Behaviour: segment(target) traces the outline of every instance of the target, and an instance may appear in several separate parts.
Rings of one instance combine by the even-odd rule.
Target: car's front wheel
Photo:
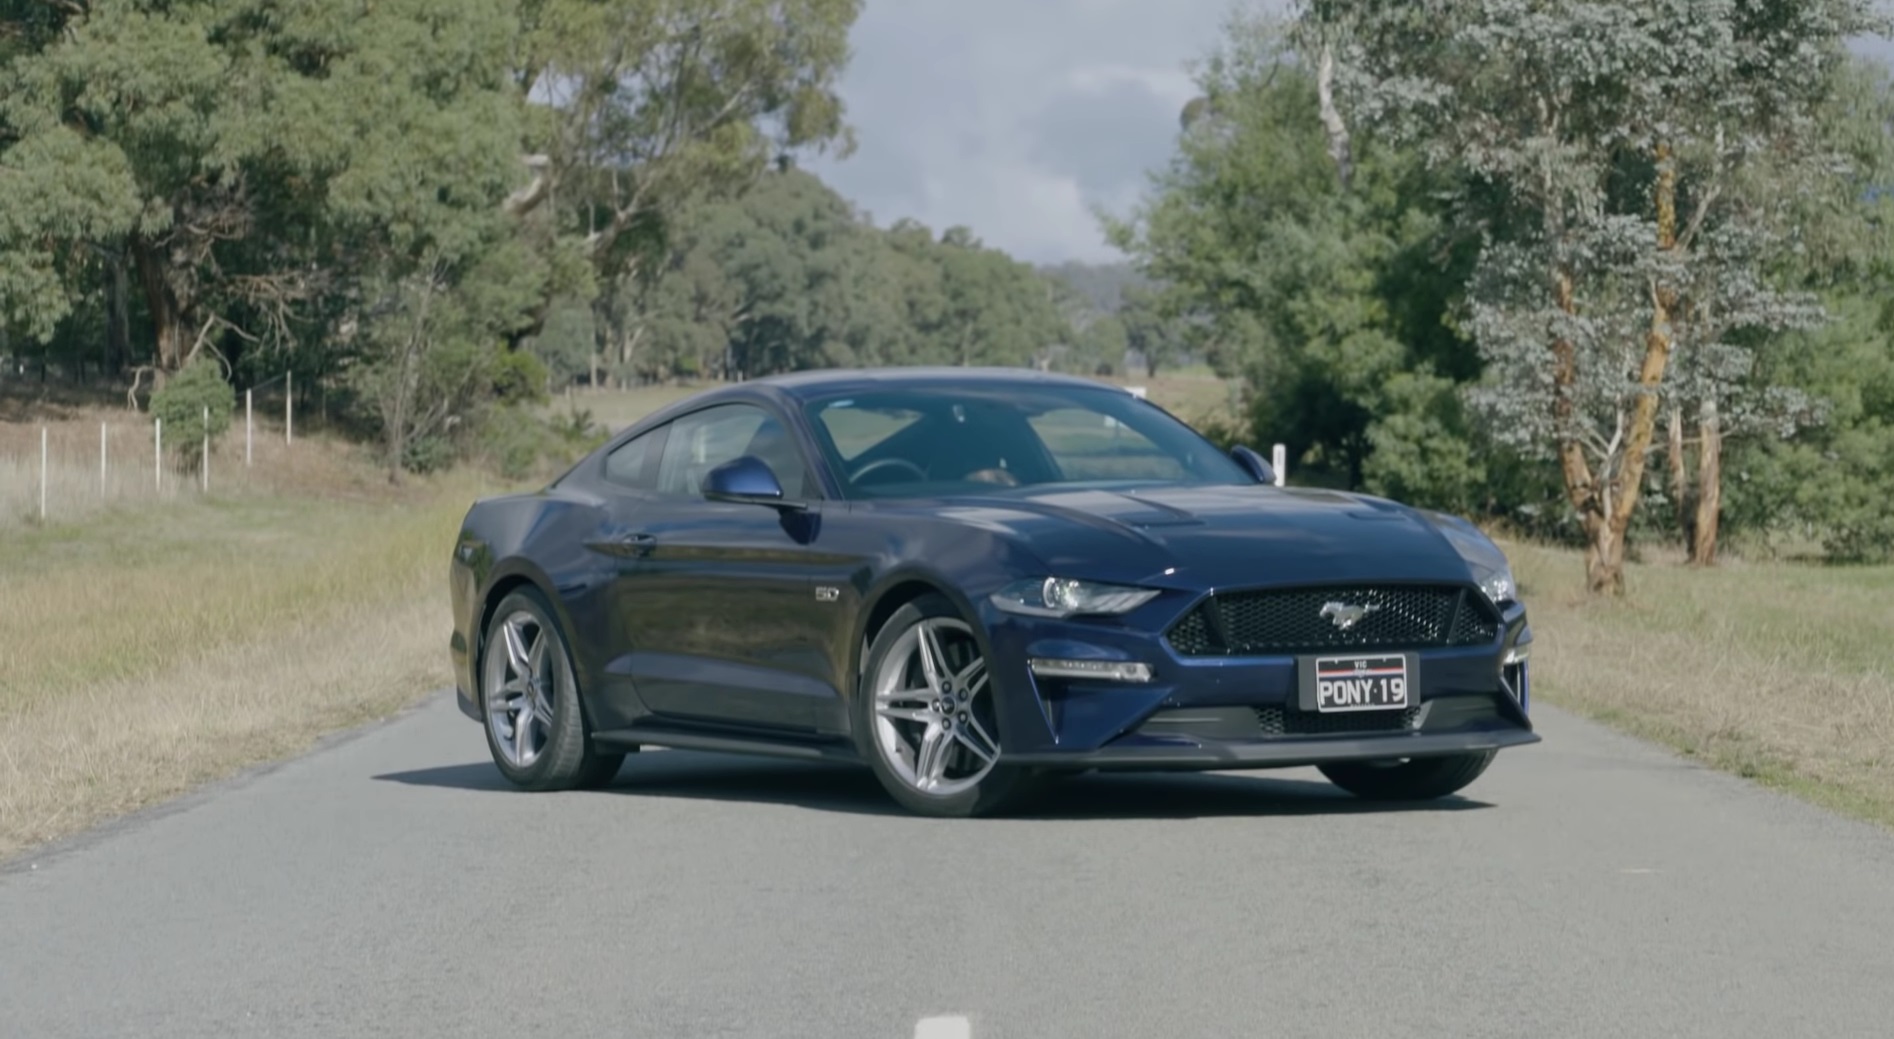
[[[929,816],[969,816],[994,812],[1022,792],[1029,778],[1027,771],[1001,764],[996,706],[987,662],[972,628],[945,597],[929,594],[901,607],[880,630],[870,647],[862,684],[854,703],[854,727],[862,750],[883,785],[906,808]]]
[[[494,611],[485,637],[480,686],[488,743],[496,766],[509,782],[527,790],[547,791],[589,788],[605,785],[620,770],[625,754],[599,752],[588,737],[568,645],[547,603],[536,590],[522,589],[508,594]]]
[[[1332,783],[1355,795],[1369,800],[1412,801],[1437,799],[1456,793],[1472,783],[1485,771],[1495,756],[1494,750],[1475,753],[1384,762],[1351,762],[1322,765],[1318,768]]]

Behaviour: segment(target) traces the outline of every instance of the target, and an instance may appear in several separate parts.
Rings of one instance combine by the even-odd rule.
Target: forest
[[[0,354],[8,381],[55,379],[107,387],[138,407],[229,415],[233,391],[284,380],[381,452],[391,477],[450,465],[474,443],[544,423],[538,404],[567,388],[736,379],[835,365],[1012,365],[1100,375],[1204,364],[1242,390],[1242,419],[1213,438],[1288,445],[1296,481],[1367,490],[1586,548],[1588,586],[1616,593],[1636,543],[1678,542],[1699,566],[1728,549],[1874,562],[1894,555],[1894,345],[1888,212],[1890,97],[1886,68],[1850,43],[1885,28],[1856,0],[1628,0],[1588,5],[1304,0],[1286,18],[1240,11],[1195,71],[1199,97],[1179,113],[1176,150],[1134,210],[1100,217],[1124,264],[1033,267],[983,243],[976,228],[874,223],[797,162],[813,154],[846,156],[856,141],[838,90],[861,0],[193,0],[0,0]]]

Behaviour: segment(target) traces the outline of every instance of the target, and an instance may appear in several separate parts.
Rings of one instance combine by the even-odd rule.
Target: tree
[[[1894,309],[1886,304],[1894,288],[1894,180],[1894,100],[1887,68],[1877,61],[1859,59],[1837,70],[1836,86],[1817,113],[1822,139],[1844,157],[1849,176],[1816,182],[1814,191],[1792,194],[1793,247],[1775,251],[1772,272],[1784,284],[1819,295],[1831,319],[1820,327],[1786,336],[1773,348],[1757,352],[1751,379],[1756,384],[1790,389],[1807,401],[1812,414],[1792,440],[1764,435],[1732,443],[1725,469],[1738,475],[1723,495],[1727,516],[1741,533],[1768,535],[1780,531],[1818,539],[1830,559],[1883,562],[1894,555],[1894,356]]]
[[[1735,277],[1766,283],[1741,262],[1718,275],[1704,248],[1706,230],[1721,222],[1738,238],[1759,232],[1730,201],[1733,181],[1764,158],[1817,157],[1810,117],[1842,56],[1842,40],[1871,26],[1866,0],[1628,0],[1567,6],[1495,0],[1350,3],[1306,0],[1301,20],[1344,43],[1338,48],[1339,90],[1364,120],[1416,145],[1438,166],[1465,171],[1487,192],[1468,196],[1467,218],[1489,236],[1471,301],[1480,351],[1502,381],[1483,397],[1490,418],[1553,449],[1587,543],[1587,585],[1595,592],[1622,593],[1626,536],[1645,488],[1644,473],[1680,327],[1693,316],[1689,294],[1719,296]],[[1820,177],[1819,163],[1808,162],[1806,176]]]
[[[284,23],[325,48],[322,80],[293,82],[280,103],[285,114],[299,111],[312,138],[307,164],[323,173],[324,205],[309,212],[301,230],[329,261],[324,276],[327,305],[315,335],[344,346],[348,386],[362,399],[364,420],[383,437],[390,477],[438,463],[449,429],[475,425],[481,403],[492,396],[491,374],[501,343],[524,322],[536,300],[537,268],[500,212],[500,201],[522,180],[512,162],[522,111],[507,75],[507,46],[517,27],[507,0],[481,0],[446,9],[425,0],[382,0],[369,16],[350,19],[340,8],[313,24]]]
[[[788,168],[765,173],[751,189],[734,198],[699,200],[670,216],[667,243],[647,278],[622,280],[608,307],[609,334],[620,344],[636,344],[635,355],[621,352],[620,378],[664,379],[683,374],[746,378],[809,367],[914,363],[1026,365],[1072,343],[1073,335],[1056,285],[1033,268],[980,243],[963,227],[939,236],[911,221],[880,230],[829,187],[807,172]]]
[[[1107,222],[1108,234],[1158,287],[1153,296],[1128,295],[1127,325],[1135,347],[1158,343],[1154,361],[1190,348],[1226,377],[1245,380],[1251,403],[1251,434],[1262,442],[1283,442],[1304,479],[1406,494],[1429,505],[1465,507],[1482,480],[1463,416],[1451,402],[1460,385],[1480,371],[1473,347],[1446,322],[1470,264],[1471,248],[1452,235],[1440,197],[1456,185],[1451,176],[1428,171],[1417,154],[1365,133],[1352,135],[1345,180],[1324,121],[1321,83],[1291,48],[1282,26],[1265,19],[1238,18],[1199,73],[1200,102],[1191,105],[1175,158],[1128,220]]]
[[[1190,330],[1186,327],[1187,318],[1166,306],[1176,298],[1169,297],[1151,288],[1140,285],[1123,289],[1118,317],[1123,329],[1126,347],[1142,356],[1148,375],[1156,376],[1160,367],[1172,364],[1188,351]]]
[[[1047,285],[1033,268],[981,243],[967,227],[954,227],[944,231],[936,247],[944,305],[934,337],[933,360],[962,366],[981,365],[1019,366],[1029,364],[1049,347],[1070,338]]]
[[[531,330],[536,330],[552,302],[582,276],[609,290],[625,279],[652,276],[663,263],[666,219],[690,201],[730,194],[753,182],[775,157],[799,149],[850,145],[835,84],[848,57],[848,33],[862,0],[519,0],[522,31],[511,65],[518,90],[539,103],[525,140],[531,181],[505,198],[504,211],[539,228],[534,238],[548,256],[544,301]]]

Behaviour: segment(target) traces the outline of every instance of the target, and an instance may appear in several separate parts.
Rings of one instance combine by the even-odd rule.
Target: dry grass
[[[1580,593],[1583,566],[1576,554],[1525,546],[1508,546],[1534,620],[1536,690],[1547,700],[1677,748],[1708,763],[1856,815],[1894,826],[1894,667],[1886,650],[1894,585],[1894,568],[1837,569],[1782,563],[1732,562],[1705,572],[1666,562],[1632,568],[1629,602],[1588,602]]]
[[[1235,393],[1241,384],[1219,378],[1205,369],[1160,373],[1157,377],[1134,376],[1111,377],[1099,380],[1123,387],[1145,386],[1147,397],[1184,421],[1200,428],[1209,423],[1225,424],[1235,421],[1237,413]]]
[[[448,681],[441,602],[438,594],[365,611],[316,627],[283,631],[151,676],[97,683],[65,697],[44,701],[32,711],[0,714],[0,862],[33,844],[68,835],[115,816],[164,801],[251,765],[297,754],[326,733],[387,716]]]
[[[653,411],[720,383],[689,383],[676,385],[650,386],[619,390],[605,389],[594,390],[575,388],[555,398],[547,410],[555,413],[566,413],[574,410],[589,411],[595,421],[614,432],[620,431]]]
[[[80,523],[19,530],[0,538],[0,856],[159,800],[254,763],[295,751],[326,731],[382,715],[447,682],[445,572],[453,534],[469,500],[490,490],[465,477],[376,491],[372,474],[362,473],[357,495],[287,496],[257,492],[226,498],[195,498],[112,510]]]

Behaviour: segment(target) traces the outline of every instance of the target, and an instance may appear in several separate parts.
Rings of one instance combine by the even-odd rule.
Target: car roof
[[[903,388],[946,388],[1002,385],[1006,384],[1051,386],[1128,391],[1098,380],[1021,368],[977,367],[912,366],[865,369],[828,369],[803,371],[769,376],[750,381],[749,385],[776,387],[789,395],[803,400],[832,394]]]

